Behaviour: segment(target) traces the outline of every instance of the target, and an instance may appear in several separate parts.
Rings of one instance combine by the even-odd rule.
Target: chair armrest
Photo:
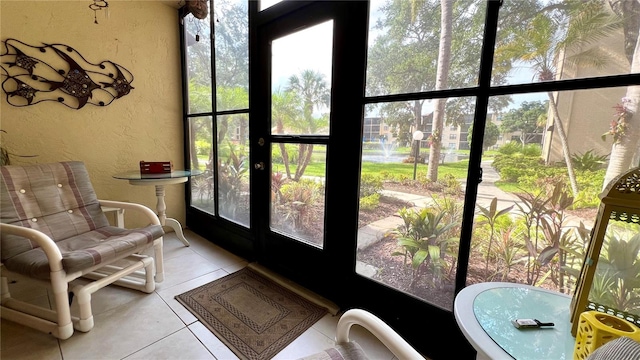
[[[344,344],[349,342],[349,332],[352,325],[359,325],[365,328],[381,341],[398,359],[424,359],[424,356],[419,353],[394,330],[384,322],[373,314],[361,309],[352,309],[345,312],[340,318],[337,325],[336,336],[336,344]]]
[[[37,230],[30,228],[4,223],[0,223],[0,233],[14,235],[30,239],[38,244],[43,250],[49,261],[51,271],[53,272],[62,270],[62,255],[56,243],[47,235]]]
[[[156,225],[161,225],[160,221],[157,215],[148,207],[142,204],[125,202],[109,200],[98,200],[101,206],[107,207],[118,208],[128,210],[140,211],[150,220],[151,224]]]

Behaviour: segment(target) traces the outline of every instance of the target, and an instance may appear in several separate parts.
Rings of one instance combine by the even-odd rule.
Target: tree
[[[560,15],[545,11],[537,13],[529,23],[525,31],[518,33],[497,47],[498,56],[516,58],[531,64],[536,76],[539,81],[549,81],[555,79],[561,55],[566,64],[602,66],[606,63],[605,54],[598,54],[588,49],[584,50],[587,46],[604,38],[619,28],[620,24],[610,13],[605,10],[603,4],[595,1],[589,2],[567,2],[567,6],[557,7],[547,7],[546,9],[559,9]],[[554,130],[557,134],[561,144],[570,184],[574,196],[578,195],[578,187],[567,138],[563,122],[560,118],[555,96],[553,92],[548,92],[549,103],[554,125]],[[562,32],[565,27],[566,31]]]
[[[467,87],[476,85],[483,38],[487,2],[483,0],[446,1],[436,0],[389,0],[379,9],[381,16],[373,27],[377,36],[369,49],[366,94],[370,96],[409,93]],[[394,127],[400,139],[413,143],[410,138],[412,131],[417,129],[427,132],[434,132],[438,140],[438,130],[444,125],[461,125],[466,115],[473,114],[475,103],[472,97],[454,97],[440,100],[419,99],[403,102],[383,103],[379,105],[380,114],[390,126]],[[508,14],[499,18],[500,36],[511,36],[512,30],[523,27],[522,8],[538,10],[541,6],[537,1],[521,1],[507,9]],[[512,69],[513,58],[502,58],[497,61],[492,74],[492,84],[497,85],[506,85],[508,72]],[[425,129],[423,107],[433,101],[435,129]],[[492,98],[492,112],[498,112],[510,103],[508,95]],[[436,162],[430,165],[431,178],[437,177],[438,156],[434,157],[433,152],[439,152],[441,145],[440,141],[435,141],[431,153]],[[441,38],[450,41],[450,46],[441,42]],[[448,61],[438,60],[440,56],[449,57]],[[438,74],[437,66],[443,66]],[[450,49],[448,56],[444,49]],[[441,31],[444,24],[445,34]]]
[[[500,130],[496,124],[490,121],[487,121],[483,138],[483,147],[482,145],[483,150],[487,150],[489,147],[494,146],[497,142],[498,138],[500,134]],[[471,125],[468,132],[467,139],[468,143],[471,144],[472,138],[473,125]]]
[[[539,119],[545,115],[547,111],[547,105],[541,101],[533,101],[531,102],[523,101],[519,108],[510,110],[502,116],[501,130],[503,133],[514,132],[520,132],[520,139],[523,147],[528,143],[530,143],[541,133],[542,129]]]
[[[640,100],[640,86],[629,86],[620,106],[619,115],[616,126],[611,130],[621,129],[613,143],[610,157],[603,184],[604,189],[613,179],[625,172],[632,166],[639,166],[638,162],[633,165],[632,160],[640,151],[640,116],[639,112]],[[610,1],[611,7],[623,20],[623,25],[625,41],[625,54],[630,63],[630,73],[640,73],[640,33],[640,3],[636,1]]]
[[[330,96],[330,91],[327,83],[322,73],[311,70],[303,70],[300,75],[292,75],[288,80],[285,91],[293,94],[299,101],[295,103],[301,104],[302,108],[300,112],[302,116],[299,115],[294,118],[291,124],[291,129],[296,129],[298,133],[309,134],[318,134],[327,131],[328,119],[327,115],[318,117],[314,116],[314,110],[320,110],[325,106],[329,106]],[[296,171],[292,179],[296,181],[300,179],[304,173],[306,166],[310,163],[314,146],[312,144],[298,143],[298,161]],[[285,156],[283,153],[283,162]]]
[[[289,128],[297,116],[297,106],[295,97],[292,92],[283,92],[279,90],[272,93],[272,120],[275,124],[276,128],[275,134],[285,134],[285,128]],[[289,156],[284,143],[280,142],[278,144],[285,169],[286,177],[292,179],[289,162]]]
[[[441,20],[440,37],[437,66],[435,90],[442,90],[447,88],[451,58],[452,28],[453,4],[454,0],[441,0]],[[427,175],[427,179],[433,182],[437,181],[441,146],[444,123],[444,117],[445,107],[447,100],[446,98],[439,98],[435,100],[433,116],[432,131],[429,141],[430,149]]]

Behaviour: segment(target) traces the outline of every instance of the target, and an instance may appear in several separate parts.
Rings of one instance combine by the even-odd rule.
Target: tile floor
[[[77,359],[87,360],[100,359],[236,359],[238,358],[188,311],[173,298],[179,294],[224,276],[247,265],[247,261],[224,250],[186,229],[185,234],[192,245],[186,248],[172,233],[165,234],[164,247],[165,281],[157,284],[155,293],[147,294],[114,286],[107,287],[96,292],[92,299],[95,327],[88,333],[75,332],[71,338],[61,341],[51,336],[3,319],[0,323],[0,356],[3,360],[16,359],[36,359],[40,360]],[[273,359],[295,359],[318,352],[333,345],[338,316],[327,315],[277,355]],[[357,341],[372,359],[396,359],[380,342],[359,326],[354,326],[351,331],[351,338]],[[50,303],[47,291],[23,280],[9,286],[14,297],[42,305]]]

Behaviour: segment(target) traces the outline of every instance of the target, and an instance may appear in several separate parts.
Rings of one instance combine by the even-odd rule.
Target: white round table
[[[470,285],[460,291],[454,300],[454,316],[461,331],[477,352],[477,359],[486,359],[499,360],[503,359],[536,360],[546,359],[561,360],[573,360],[575,340],[571,333],[570,310],[571,297],[565,294],[523,284],[500,282],[487,282]],[[532,329],[516,329],[510,321],[523,318],[536,319],[542,322],[554,322],[554,327]]]
[[[131,171],[114,175],[113,176],[115,179],[128,180],[131,185],[142,185],[147,186],[151,185],[155,186],[157,200],[156,209],[161,225],[171,227],[175,232],[178,239],[182,241],[185,246],[190,246],[189,242],[184,236],[181,224],[176,219],[166,217],[165,189],[165,185],[178,184],[187,182],[190,177],[202,174],[199,170],[188,171],[190,170],[177,170],[170,173],[150,174],[141,174],[140,171]]]

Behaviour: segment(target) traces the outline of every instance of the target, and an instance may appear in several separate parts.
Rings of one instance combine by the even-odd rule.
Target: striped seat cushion
[[[129,230],[111,226],[104,227],[57,242],[63,257],[62,261],[63,267],[67,273],[83,270],[98,264],[112,260],[126,254],[144,249],[156,239],[163,235],[163,231],[161,225],[151,225],[144,228]],[[42,249],[38,247],[7,259],[4,264],[8,270],[35,278],[46,279],[50,278],[50,270],[49,263]]]
[[[588,360],[640,360],[640,343],[628,337],[620,337],[606,343],[598,348],[586,358]]]
[[[79,271],[117,258],[133,249],[142,249],[164,234],[161,225],[153,225],[141,229],[129,230],[110,226],[108,221],[101,208],[84,163],[77,161],[64,162],[19,166],[12,165],[0,167],[0,221],[41,231],[55,241],[63,254],[63,268],[68,272]],[[49,278],[49,266],[45,255],[41,248],[33,241],[19,236],[1,234],[0,259],[9,270],[39,278]]]
[[[318,353],[301,358],[298,360],[367,360],[368,358],[362,348],[354,341],[350,341],[350,342],[330,348]]]

